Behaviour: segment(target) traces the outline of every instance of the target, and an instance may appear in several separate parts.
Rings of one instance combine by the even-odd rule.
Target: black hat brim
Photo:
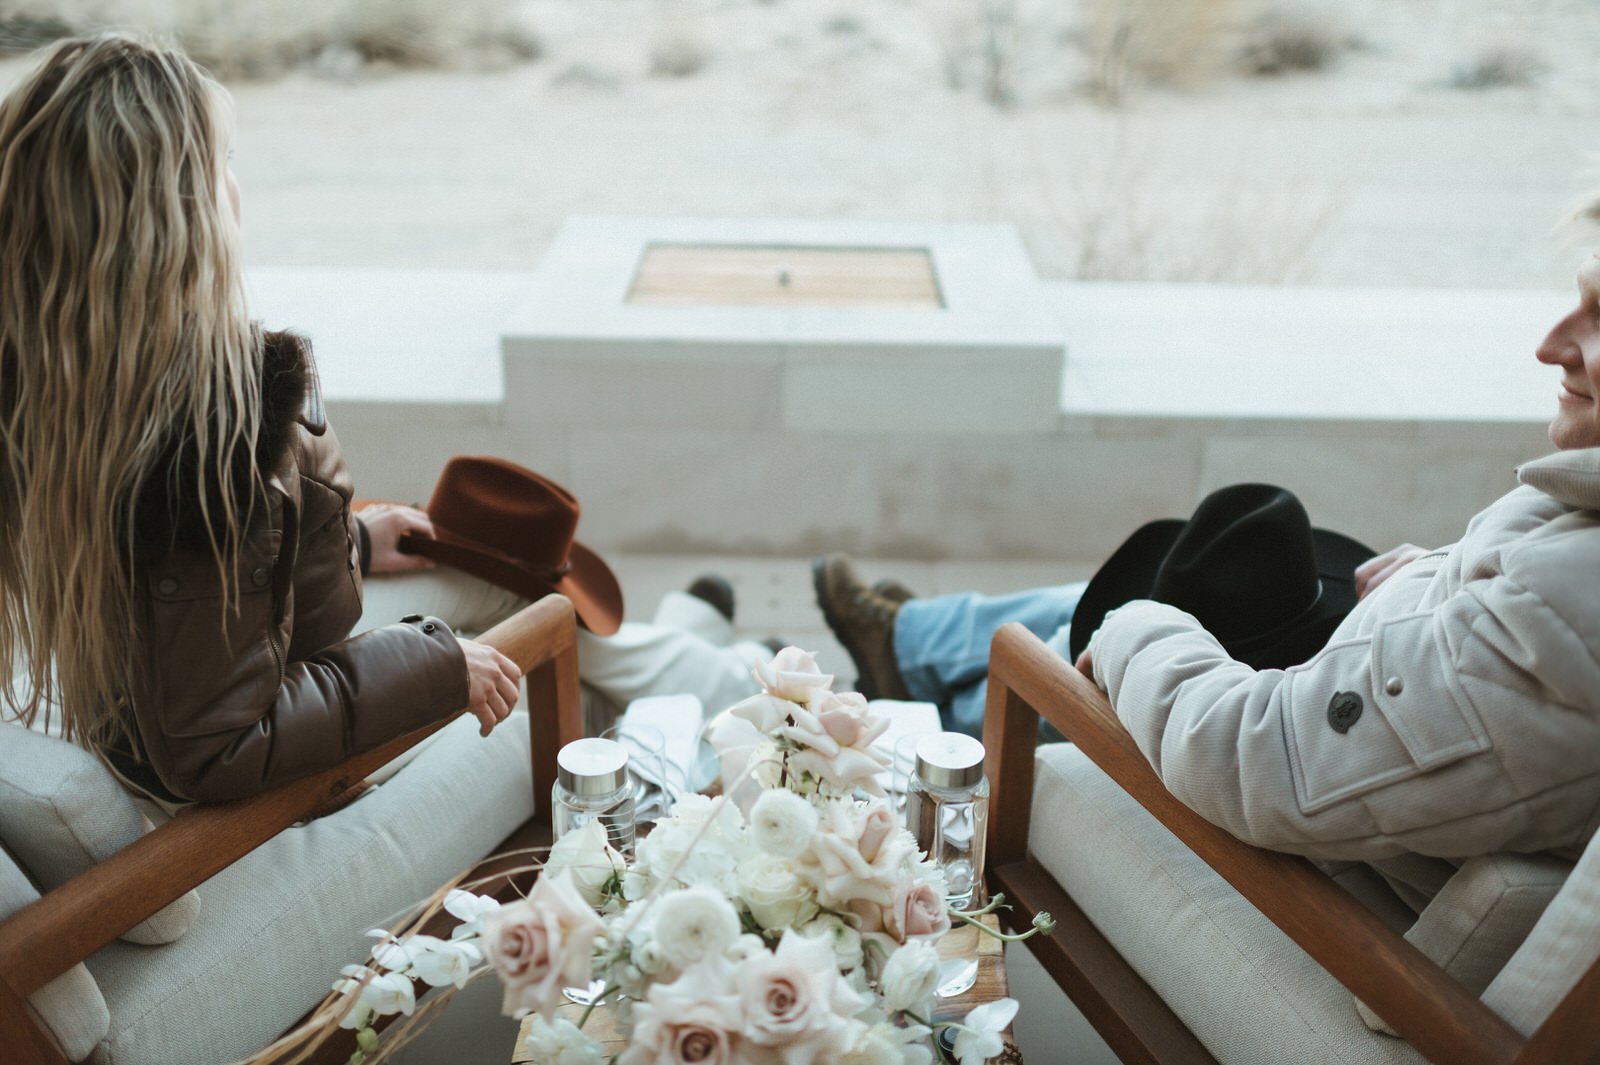
[[[1264,640],[1224,647],[1232,657],[1257,669],[1284,668],[1304,662],[1316,654],[1356,603],[1354,569],[1376,554],[1370,547],[1335,531],[1312,528],[1313,551],[1323,591],[1314,609]],[[1074,661],[1081,654],[1108,612],[1130,601],[1150,597],[1160,565],[1188,522],[1167,518],[1141,525],[1108,559],[1090,581],[1074,612],[1068,645]]]

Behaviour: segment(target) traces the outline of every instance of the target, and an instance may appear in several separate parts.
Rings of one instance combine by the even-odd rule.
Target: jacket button
[[[171,577],[162,578],[158,583],[157,588],[159,594],[166,595],[173,595],[178,591],[179,585],[177,580]]]
[[[1361,715],[1364,703],[1356,692],[1336,692],[1330,701],[1327,713],[1328,721],[1335,731],[1341,734],[1345,734]]]
[[[437,625],[432,622],[427,622],[422,625],[422,631],[426,634],[433,634],[437,629]]]
[[[270,579],[270,575],[268,571],[265,567],[257,567],[252,571],[251,580],[255,587],[260,588],[264,588],[268,583]]]
[[[406,624],[412,624],[423,621],[423,615],[413,613],[405,616],[400,619],[401,623]]]
[[[1397,696],[1401,694],[1404,689],[1403,680],[1398,677],[1391,677],[1386,681],[1385,688],[1385,692],[1391,696]]]

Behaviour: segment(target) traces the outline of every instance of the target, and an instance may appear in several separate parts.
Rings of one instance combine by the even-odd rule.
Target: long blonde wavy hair
[[[237,582],[230,582],[261,481],[253,463],[236,462],[241,449],[252,456],[260,428],[261,337],[248,318],[241,273],[238,226],[224,181],[233,123],[228,98],[219,85],[177,49],[124,35],[110,34],[62,41],[46,50],[35,69],[0,102],[0,696],[25,723],[59,710],[64,734],[85,743],[107,742],[130,729],[122,707],[136,675],[138,635],[134,606],[135,513],[142,492],[158,478],[171,478],[175,448],[194,456],[197,483],[169,487],[197,503],[229,600],[237,604]]]

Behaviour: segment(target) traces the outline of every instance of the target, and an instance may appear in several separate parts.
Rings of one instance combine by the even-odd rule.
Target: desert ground
[[[1045,277],[1495,287],[1565,287],[1590,231],[1560,223],[1596,178],[1592,155],[1600,141],[1600,8],[1583,0],[1293,0],[1079,0],[1073,4],[1023,0],[532,0],[514,5],[475,0],[452,17],[470,20],[488,9],[517,29],[530,61],[493,46],[462,46],[428,70],[368,57],[337,40],[229,80],[239,116],[234,167],[246,191],[248,257],[258,264],[529,268],[569,213],[811,216],[1000,221],[1018,226]],[[174,5],[148,4],[151,26],[183,25]],[[0,84],[16,78],[24,60],[0,62]],[[140,5],[122,3],[124,20],[139,22]]]

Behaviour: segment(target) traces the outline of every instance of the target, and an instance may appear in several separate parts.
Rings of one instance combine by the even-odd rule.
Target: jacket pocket
[[[1491,741],[1457,681],[1452,659],[1437,637],[1432,613],[1420,613],[1382,622],[1369,637],[1330,646],[1312,662],[1288,671],[1289,697],[1284,719],[1299,808],[1308,815],[1422,775],[1488,749]]]

